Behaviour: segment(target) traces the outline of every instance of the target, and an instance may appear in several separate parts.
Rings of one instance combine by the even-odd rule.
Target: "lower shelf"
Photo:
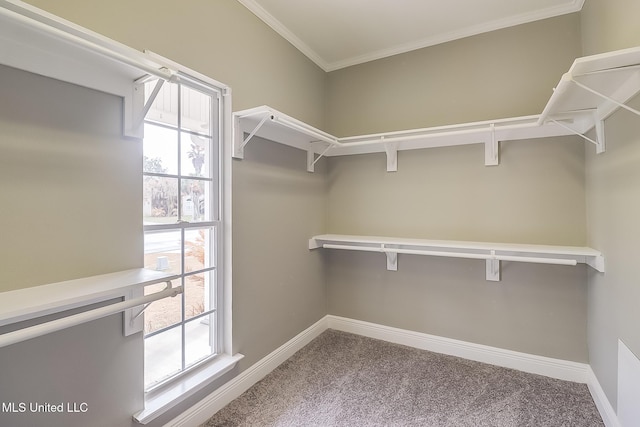
[[[575,266],[580,263],[586,264],[600,272],[604,272],[604,256],[597,250],[587,247],[536,245],[438,240],[413,239],[369,236],[360,236],[327,234],[315,236],[309,240],[309,249],[315,249],[319,248],[349,250],[385,253],[387,260],[387,270],[397,271],[397,254],[404,254],[473,259],[486,259],[486,279],[492,281],[500,281],[500,262],[505,261],[563,265]]]

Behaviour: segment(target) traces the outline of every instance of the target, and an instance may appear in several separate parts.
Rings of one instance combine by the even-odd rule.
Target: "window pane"
[[[214,336],[215,326],[215,316],[213,314],[198,318],[185,323],[185,360],[186,366],[190,366],[215,352]]]
[[[201,273],[185,277],[184,297],[185,299],[185,319],[189,319],[204,313],[205,309],[205,303],[204,274]]]
[[[211,138],[204,137],[188,133],[181,133],[181,176],[206,177],[210,177],[211,173],[210,168]]]
[[[211,185],[210,181],[190,179],[183,179],[181,193],[182,193],[181,220],[189,222],[198,222],[211,221],[211,210],[209,205],[209,201],[211,197],[211,193],[210,189]]]
[[[182,328],[180,325],[176,327],[158,334],[144,339],[145,362],[145,372],[144,376],[145,380],[145,389],[181,371],[182,367],[182,353],[181,349],[182,339]]]
[[[144,264],[146,268],[177,274],[182,274],[182,260],[181,251],[182,243],[180,230],[170,230],[172,231],[154,232],[147,232],[144,236],[145,253],[144,258]]]
[[[144,176],[143,181],[143,222],[145,225],[154,224],[159,224],[176,223],[178,218],[178,178],[173,178],[150,176]]]
[[[143,151],[144,159],[143,171],[147,173],[158,173],[178,175],[178,132],[174,130],[152,125],[147,123],[144,127]]]
[[[211,135],[211,113],[212,97],[208,95],[188,87],[182,85],[181,89],[182,93],[181,116],[181,128],[202,134]]]
[[[214,279],[215,275],[215,271],[210,271],[187,276],[186,275],[185,280],[184,296],[185,300],[185,319],[193,318],[207,311],[215,310],[215,305],[213,297],[215,294],[215,283]]]
[[[172,282],[174,286],[182,285],[184,291],[176,297],[163,299],[150,305],[145,312],[144,332],[145,336],[145,390],[179,373],[184,369],[216,353],[217,334],[216,287],[217,270],[215,264],[217,235],[211,221],[219,219],[219,174],[218,97],[214,94],[210,94],[178,84],[164,82],[145,119],[143,182],[145,240],[144,266],[148,268],[182,276]],[[157,81],[145,83],[145,101],[149,100]],[[165,283],[144,288],[148,295],[164,289]]]
[[[213,250],[212,240],[215,232],[213,228],[206,228],[202,229],[189,229],[185,230],[185,271],[189,272],[201,270],[207,268],[214,267]]]
[[[177,126],[178,120],[178,101],[179,97],[178,92],[178,85],[174,83],[164,82],[161,89],[144,119],[170,125]],[[156,81],[152,81],[145,83],[145,104],[156,85]]]
[[[182,321],[182,302],[183,294],[178,294],[177,296],[164,298],[156,301],[149,305],[144,312],[144,335],[170,326],[178,323]],[[166,285],[165,282],[145,287],[145,295],[149,295],[161,291],[165,289]],[[172,281],[172,286],[175,288],[180,286],[180,279]]]

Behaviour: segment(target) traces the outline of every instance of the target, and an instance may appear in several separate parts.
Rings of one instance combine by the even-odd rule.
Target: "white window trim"
[[[220,147],[220,162],[222,183],[219,196],[221,205],[220,227],[223,234],[221,250],[222,254],[223,274],[222,292],[223,298],[222,306],[223,332],[222,347],[218,356],[188,371],[171,381],[167,386],[145,393],[144,409],[132,417],[141,424],[147,424],[205,387],[231,370],[244,356],[240,354],[232,355],[232,199],[232,113],[231,88],[204,75],[149,51],[145,51],[153,60],[181,73],[179,77],[196,84],[202,82],[213,87],[221,92],[220,119],[221,134]]]

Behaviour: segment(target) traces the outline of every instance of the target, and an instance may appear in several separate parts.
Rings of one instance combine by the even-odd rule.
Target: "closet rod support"
[[[501,264],[500,260],[496,259],[495,250],[491,250],[491,254],[492,258],[486,260],[486,281],[501,281]]]
[[[143,305],[143,306],[135,315],[131,316],[130,322],[131,326],[137,318],[143,314],[146,309],[150,306],[153,301],[151,301],[147,303]],[[166,281],[166,287],[160,292],[164,292],[173,289],[171,281]],[[180,292],[176,292],[169,295],[172,297],[176,296],[176,295]]]
[[[387,172],[397,172],[398,168],[398,148],[397,150],[398,142],[388,142],[384,144],[387,161]],[[384,143],[384,136],[380,138]]]
[[[485,166],[495,166],[499,165],[499,144],[496,137],[496,133],[495,124],[491,123],[489,128],[490,132],[490,140],[487,142],[485,142]]]

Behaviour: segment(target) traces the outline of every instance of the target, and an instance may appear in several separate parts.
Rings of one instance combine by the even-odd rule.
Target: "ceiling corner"
[[[239,2],[282,37],[290,43],[297,49],[306,56],[325,72],[329,71],[330,65],[319,56],[316,52],[289,30],[277,19],[273,16],[255,1],[253,0],[236,0]]]

